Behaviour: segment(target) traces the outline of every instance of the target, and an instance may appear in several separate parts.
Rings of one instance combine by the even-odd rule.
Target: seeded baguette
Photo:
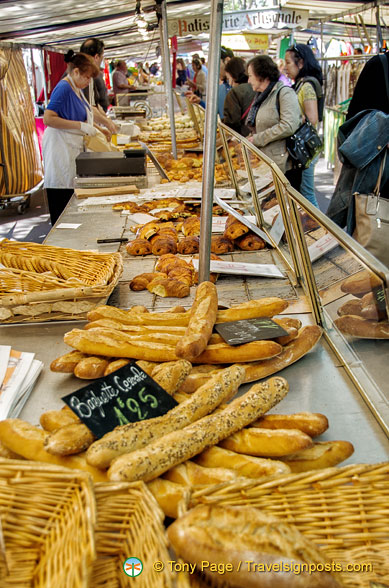
[[[191,361],[192,361],[200,355],[205,349],[211,337],[218,310],[218,300],[216,286],[208,280],[200,284],[197,288],[194,301],[190,312],[190,316],[188,326],[184,335],[176,344],[176,356]]]
[[[153,419],[129,424],[119,427],[108,433],[89,447],[86,455],[88,463],[99,468],[106,468],[111,464],[112,460],[122,455],[144,447],[153,441],[173,431],[178,431],[211,412],[219,405],[232,397],[244,379],[244,369],[239,366],[233,366],[224,370],[215,378],[211,380],[187,400],[181,403],[164,415]]]
[[[153,442],[146,447],[115,459],[108,472],[108,479],[133,481],[138,480],[150,481],[176,465],[185,461],[204,450],[208,446],[213,445],[246,426],[260,417],[284,398],[288,391],[288,383],[283,378],[275,377],[263,383],[254,385],[247,393],[233,401],[223,409],[211,415],[205,417],[179,431],[172,432]]]

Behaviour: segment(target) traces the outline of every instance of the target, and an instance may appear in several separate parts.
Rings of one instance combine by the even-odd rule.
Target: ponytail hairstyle
[[[74,51],[70,49],[64,57],[65,62],[68,64],[68,73],[71,73],[75,68],[79,69],[80,73],[84,75],[90,75],[94,78],[99,75],[99,69],[92,57],[86,54],[82,53],[74,53]]]

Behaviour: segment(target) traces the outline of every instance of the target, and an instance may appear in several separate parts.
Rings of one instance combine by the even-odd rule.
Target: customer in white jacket
[[[246,125],[252,128],[252,135],[247,138],[276,163],[284,174],[292,166],[289,162],[285,139],[293,134],[301,124],[301,118],[300,109],[296,95],[292,88],[284,85],[279,79],[280,74],[276,64],[269,56],[259,55],[251,60],[248,64],[248,81],[253,89],[257,93],[246,120]]]

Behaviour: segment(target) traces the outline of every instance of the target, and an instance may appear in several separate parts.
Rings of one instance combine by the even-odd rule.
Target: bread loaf
[[[290,473],[290,467],[285,467],[286,463],[272,459],[265,459],[238,453],[228,450],[218,446],[211,446],[193,459],[196,463],[207,468],[227,468],[236,472],[240,476],[249,478],[260,479],[266,477],[283,475]]]
[[[102,357],[90,356],[79,361],[74,369],[74,375],[81,379],[94,379],[102,377],[109,364],[109,362]]]
[[[200,355],[206,348],[209,340],[211,336],[216,319],[218,308],[218,300],[216,286],[210,282],[204,281],[197,287],[194,301],[191,309],[189,321],[185,334],[178,342],[175,349],[177,357],[192,361]]]
[[[176,465],[191,458],[202,451],[208,446],[213,445],[249,424],[276,405],[287,394],[288,386],[286,380],[279,378],[273,378],[266,382],[252,386],[247,393],[233,401],[223,409],[177,431],[168,434],[154,441],[144,448],[117,458],[111,465],[108,475],[111,480],[141,480],[148,481],[157,477]]]
[[[296,429],[279,429],[273,430],[250,427],[237,432],[221,441],[220,446],[236,452],[255,456],[266,457],[279,457],[292,454],[312,446],[312,439],[304,433]]]
[[[297,473],[326,468],[335,466],[342,462],[352,455],[354,451],[353,445],[347,441],[326,441],[324,442],[315,442],[312,447],[302,450],[297,453],[280,458],[283,461],[288,465],[293,473]]]
[[[177,556],[195,565],[197,571],[202,571],[215,583],[225,585],[226,581],[232,586],[250,588],[341,588],[335,578],[325,571],[316,572],[316,569],[331,569],[331,565],[313,544],[311,540],[302,535],[296,528],[270,516],[258,509],[250,507],[243,507],[199,505],[175,521],[167,530],[168,538]],[[224,574],[219,573],[222,564],[229,564],[228,572]],[[260,567],[254,568],[253,563]]]
[[[52,361],[50,365],[50,370],[54,372],[67,373],[73,373],[74,369],[81,360],[87,357],[84,353],[74,350]]]
[[[44,441],[44,447],[50,454],[63,456],[77,454],[86,450],[96,438],[94,436],[87,426],[80,422],[66,425],[48,435]]]
[[[104,376],[106,376],[129,364],[130,362],[129,360],[125,359],[117,359],[119,360],[110,361],[104,372]]]
[[[44,447],[44,442],[48,434],[44,431],[20,419],[7,419],[0,422],[0,440],[7,448],[26,459],[36,461],[40,461],[74,469],[79,469],[90,473],[95,482],[102,482],[107,481],[106,474],[95,468],[87,464],[83,455],[61,457],[53,455],[46,451]]]
[[[181,403],[164,415],[150,420],[136,422],[118,427],[91,445],[87,452],[87,459],[88,463],[100,468],[105,468],[109,466],[113,459],[126,453],[132,452],[149,444],[153,441],[173,431],[177,431],[211,412],[220,404],[233,396],[244,378],[244,369],[238,365],[224,370],[214,379],[201,388],[186,401]]]
[[[363,270],[347,278],[342,282],[341,287],[342,292],[352,294],[355,296],[361,297],[367,293],[371,291],[376,287],[380,286],[383,282],[376,275],[366,270]]]
[[[339,316],[348,315],[355,315],[362,316],[362,300],[358,298],[357,298],[346,301],[346,302],[341,306],[337,309],[337,313]]]
[[[49,432],[52,432],[58,429],[67,425],[81,422],[74,412],[66,405],[60,410],[47,411],[40,416],[40,423],[43,428],[44,429]]]
[[[325,432],[328,428],[328,420],[326,416],[320,413],[302,412],[301,413],[287,414],[266,414],[250,426],[265,429],[298,429],[311,437],[315,437]]]
[[[173,482],[188,486],[211,485],[239,479],[239,474],[234,470],[223,467],[204,467],[190,460],[187,461],[172,468],[164,474],[164,478]]]
[[[176,518],[180,515],[182,511],[186,510],[186,506],[189,502],[190,491],[186,486],[172,482],[168,480],[160,478],[156,478],[147,484],[148,489],[150,490],[162,510],[167,517]]]
[[[334,319],[335,326],[344,334],[360,338],[371,339],[389,339],[389,322],[385,321],[380,322],[368,320],[358,316],[346,315]]]
[[[156,366],[152,371],[151,376],[168,394],[173,395],[175,394],[182,384],[191,370],[192,366],[190,362],[183,359],[181,359],[176,361],[163,363]]]

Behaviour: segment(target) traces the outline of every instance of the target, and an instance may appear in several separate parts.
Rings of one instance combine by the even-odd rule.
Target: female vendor
[[[58,83],[54,89],[48,106],[44,114],[44,123],[47,127],[44,133],[42,150],[44,165],[44,180],[48,201],[51,223],[55,223],[73,194],[73,183],[76,172],[76,156],[85,149],[83,140],[85,135],[95,136],[98,130],[93,123],[93,117],[91,108],[82,91],[89,85],[91,78],[95,78],[99,73],[99,68],[90,56],[83,53],[75,53],[70,50],[65,56],[65,60],[68,64],[67,76]]]

